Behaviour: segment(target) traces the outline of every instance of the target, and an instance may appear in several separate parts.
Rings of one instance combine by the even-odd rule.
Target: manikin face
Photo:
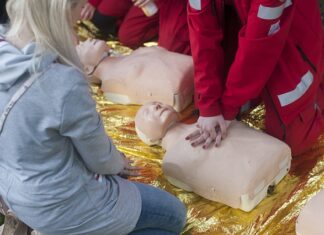
[[[79,57],[81,61],[84,66],[89,66],[93,67],[93,66],[97,65],[104,55],[104,53],[108,51],[110,49],[109,48],[105,42],[101,40],[89,39],[87,40],[79,43],[78,47],[77,45],[77,50]]]
[[[176,112],[171,106],[163,104],[159,102],[151,102],[142,106],[138,111],[135,118],[135,122],[136,128],[144,134],[149,140],[154,141],[159,140],[163,138],[168,128],[177,121],[178,117]]]

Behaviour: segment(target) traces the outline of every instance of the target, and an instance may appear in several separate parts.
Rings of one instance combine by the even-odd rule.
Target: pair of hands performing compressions
[[[82,10],[81,13],[81,19],[84,20],[91,20],[93,17],[95,11],[95,7],[90,4],[91,3],[86,3],[86,4]],[[154,0],[132,0],[134,6],[141,7],[139,8],[143,7],[150,2]]]
[[[218,116],[205,117],[201,116],[198,118],[197,125],[197,130],[190,134],[186,137],[186,140],[190,141],[191,145],[194,147],[201,145],[203,149],[207,149],[212,146],[218,147],[220,145],[222,138],[223,140],[226,136],[226,132],[232,121],[233,120],[225,120],[223,116],[224,115],[216,115]]]

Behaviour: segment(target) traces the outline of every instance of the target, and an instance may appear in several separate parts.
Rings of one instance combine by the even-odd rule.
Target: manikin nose
[[[156,109],[157,110],[163,107],[158,103],[157,103],[155,107]]]

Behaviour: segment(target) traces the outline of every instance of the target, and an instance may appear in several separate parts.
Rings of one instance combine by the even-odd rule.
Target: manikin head
[[[149,145],[155,145],[160,143],[162,138],[164,137],[169,127],[170,127],[179,120],[176,112],[171,106],[163,104],[159,102],[149,102],[141,107],[138,111],[135,118],[135,126],[137,134],[142,141]]]

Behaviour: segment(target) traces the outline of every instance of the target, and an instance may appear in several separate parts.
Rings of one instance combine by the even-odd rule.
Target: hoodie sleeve
[[[123,158],[120,153],[116,148],[111,139],[106,134],[100,117],[96,110],[96,105],[91,96],[88,84],[83,77],[74,86],[65,99],[62,111],[60,134],[69,138],[70,138],[86,165],[88,169],[95,173],[102,174],[118,174],[123,168]]]

